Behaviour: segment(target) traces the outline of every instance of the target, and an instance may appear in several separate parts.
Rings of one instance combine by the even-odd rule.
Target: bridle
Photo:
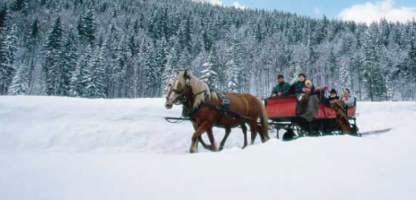
[[[180,96],[179,97],[178,99],[177,97],[173,103],[176,105],[178,105],[185,104],[187,101],[188,103],[189,98],[184,94],[184,89],[179,90],[175,89],[171,90],[176,94]]]
[[[172,92],[174,93],[180,96],[178,97],[180,98],[176,98],[174,102],[173,103],[173,104],[178,105],[184,104],[188,102],[189,100],[189,99],[184,93],[184,88],[180,89],[182,90],[174,89],[173,87]],[[186,78],[185,81],[185,87],[187,87],[191,88],[190,82],[189,78]]]
[[[187,87],[190,89],[192,89],[191,87],[190,80],[191,79],[187,78],[185,80],[185,87],[180,90],[176,89],[172,89],[172,93],[173,92],[178,95],[179,95],[179,98],[176,98],[173,104],[177,105],[186,104],[190,99],[202,94],[206,94],[206,92],[208,91],[204,90],[196,94],[192,95],[192,97],[188,97],[188,96],[184,94],[184,88]]]

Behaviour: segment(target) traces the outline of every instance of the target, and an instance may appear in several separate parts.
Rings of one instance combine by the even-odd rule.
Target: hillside
[[[327,86],[339,89],[349,87],[360,100],[382,101],[387,100],[416,100],[415,82],[416,50],[416,25],[415,21],[402,24],[383,21],[378,24],[366,25],[323,18],[314,19],[280,11],[246,10],[197,3],[186,0],[127,0],[113,1],[109,0],[95,1],[67,0],[6,0],[0,9],[0,53],[0,95],[6,94],[68,96],[94,98],[115,98],[160,97],[167,81],[182,69],[191,69],[222,91],[248,92],[263,97],[269,95],[277,74],[284,74],[288,81],[293,81],[298,73],[303,72],[318,86]]]

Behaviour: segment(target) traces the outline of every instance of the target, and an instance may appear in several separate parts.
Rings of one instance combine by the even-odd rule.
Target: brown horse
[[[173,106],[173,104],[169,104],[169,102],[168,100],[173,91],[173,89],[174,83],[176,79],[169,81],[166,87],[167,92],[166,93],[166,97],[165,108],[167,109],[171,109]],[[202,138],[202,136],[200,136],[199,139],[199,141],[205,149],[210,150],[212,151],[212,147],[211,145],[207,145]],[[196,130],[196,126],[195,123],[192,123],[195,130]]]
[[[258,131],[263,142],[268,141],[268,120],[265,108],[260,99],[257,98],[249,94],[225,94],[230,103],[229,110],[244,116],[245,117],[233,117],[222,113],[218,110],[213,108],[222,108],[222,103],[216,92],[211,92],[206,84],[198,79],[190,72],[186,71],[180,72],[172,84],[171,88],[172,92],[167,98],[165,105],[167,109],[172,108],[173,104],[182,104],[186,113],[188,113],[194,126],[195,130],[192,138],[192,142],[190,152],[193,153],[197,151],[196,145],[197,141],[204,132],[207,132],[211,145],[211,150],[216,151],[217,149],[213,135],[212,129],[214,126],[221,127],[226,129],[226,134],[220,146],[223,146],[232,128],[240,126],[244,129],[246,123],[251,127],[251,143],[254,143]],[[261,119],[261,126],[257,125],[257,119]],[[245,147],[247,144],[247,138],[245,135]],[[257,130],[260,126],[261,130]]]
[[[165,105],[166,109],[171,109],[173,105],[174,104],[169,104],[169,98],[173,91],[173,87],[176,79],[169,81],[169,82],[166,88],[167,89],[166,96],[166,100]],[[231,127],[229,126],[225,126],[227,127],[223,127],[226,131],[224,136],[220,144],[220,146],[219,150],[223,150],[226,141],[231,132]],[[244,149],[248,145],[247,138],[247,127],[244,122],[241,126],[244,136],[244,144],[242,148]],[[200,140],[199,141],[205,149],[213,151],[213,149],[211,145],[207,145],[202,138],[202,136],[200,136],[198,140]],[[192,123],[195,130],[197,129],[197,128],[196,124],[193,121]],[[209,136],[212,137],[214,136]]]

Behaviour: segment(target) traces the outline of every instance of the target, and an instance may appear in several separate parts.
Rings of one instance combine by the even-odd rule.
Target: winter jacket
[[[305,86],[305,82],[296,81],[296,82],[291,85],[289,92],[289,94],[298,94],[303,93],[303,89]]]
[[[354,106],[355,101],[354,97],[353,97],[350,95],[348,95],[346,102],[345,100],[345,105],[349,107],[352,106]]]
[[[284,82],[280,84],[277,84],[273,89],[271,96],[276,95],[279,93],[282,93],[282,96],[285,96],[289,94],[290,86],[290,84],[285,82]]]

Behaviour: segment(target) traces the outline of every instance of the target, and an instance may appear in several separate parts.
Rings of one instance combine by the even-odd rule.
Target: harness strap
[[[192,119],[192,115],[196,112],[203,106],[207,106],[207,107],[217,111],[222,115],[226,115],[231,117],[235,119],[240,119],[253,120],[252,118],[245,116],[237,112],[235,112],[231,110],[229,110],[229,106],[230,102],[229,102],[228,98],[225,97],[225,95],[221,95],[221,101],[223,105],[223,107],[221,107],[211,104],[204,102],[201,103],[198,107],[187,110],[183,109],[182,116],[187,117],[191,117]],[[193,98],[199,95],[204,94],[206,95],[207,90],[204,90],[194,95],[193,95],[192,99]],[[209,96],[205,96],[206,99]]]
[[[195,97],[199,95],[204,93],[205,95],[207,91],[208,90],[204,90],[198,93],[193,95],[193,97]]]
[[[235,119],[242,119],[253,120],[252,118],[245,116],[237,112],[231,111],[233,110],[226,109],[223,107],[219,107],[212,104],[206,103],[204,103],[204,105],[219,112],[220,114],[230,116],[234,118]]]

